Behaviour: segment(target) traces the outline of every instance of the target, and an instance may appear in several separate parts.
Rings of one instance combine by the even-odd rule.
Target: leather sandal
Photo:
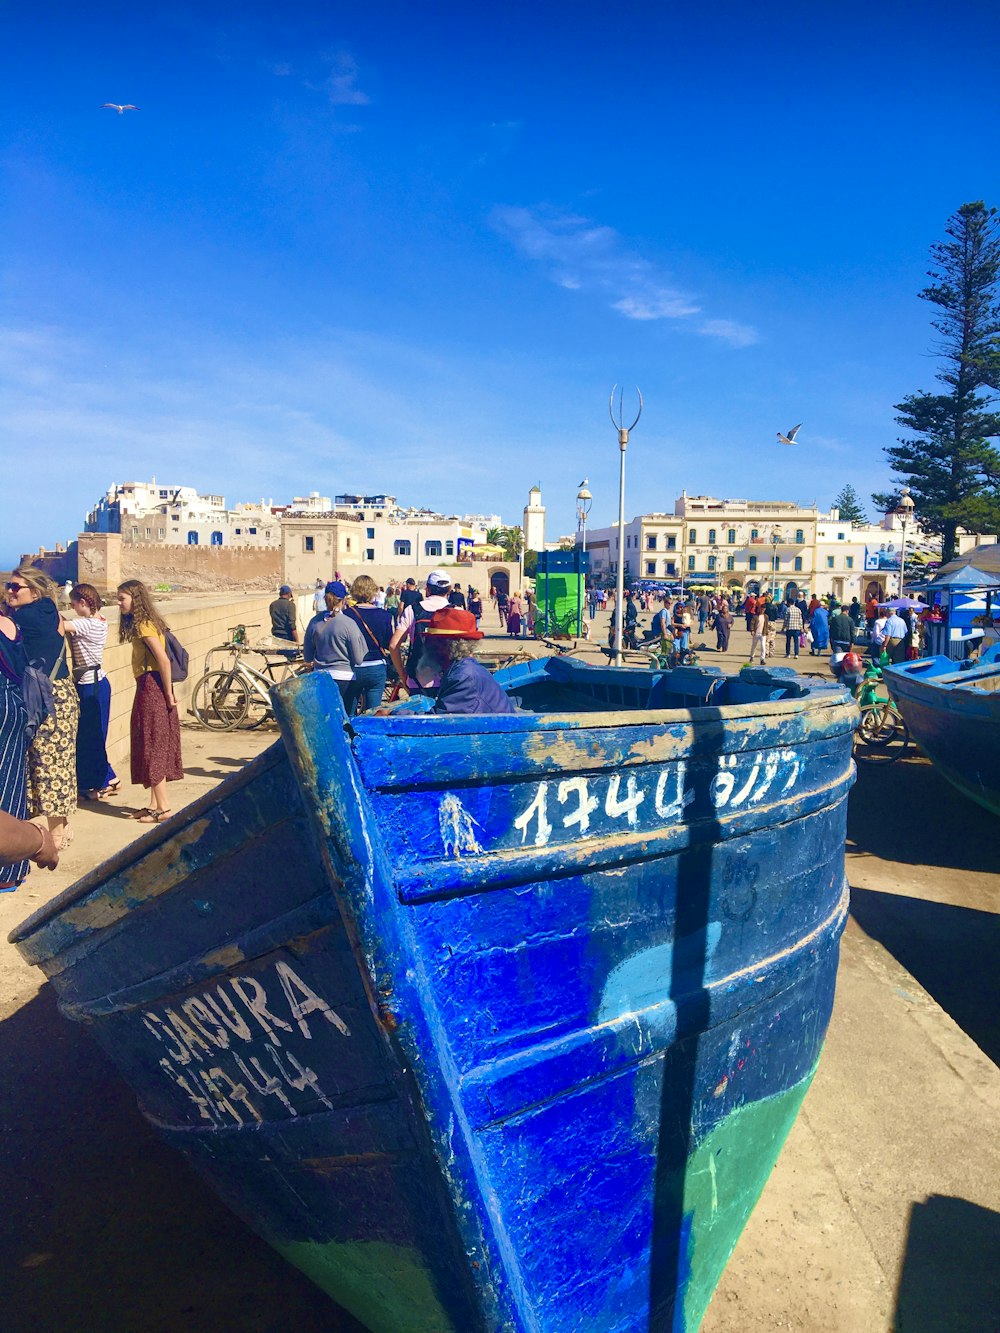
[[[172,810],[160,810],[150,809],[139,815],[137,822],[152,825],[158,824],[169,818],[172,814]]]

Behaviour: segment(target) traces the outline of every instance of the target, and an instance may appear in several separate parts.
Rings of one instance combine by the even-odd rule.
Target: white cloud
[[[357,84],[360,71],[356,60],[349,53],[342,51],[335,54],[332,60],[331,68],[324,85],[332,105],[366,106],[370,104],[371,99]]]
[[[658,265],[630,251],[617,230],[574,214],[509,206],[496,206],[491,215],[492,224],[524,256],[541,264],[552,282],[566,290],[597,293],[622,316],[633,321],[685,321],[703,312],[696,298],[674,287]],[[698,327],[699,333],[721,339],[734,347],[746,347],[758,340],[754,328],[728,319],[706,318]]]
[[[726,319],[707,319],[699,327],[698,332],[704,335],[719,338],[734,347],[745,347],[753,345],[759,341],[758,333],[753,327]]]

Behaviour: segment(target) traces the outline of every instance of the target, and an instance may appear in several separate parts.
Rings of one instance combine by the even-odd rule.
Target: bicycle
[[[873,661],[867,668],[855,694],[862,714],[854,739],[854,756],[857,761],[870,764],[889,763],[898,761],[909,750],[910,740],[907,725],[895,703],[879,694],[879,688],[884,684],[881,666]]]
[[[199,723],[213,730],[254,729],[273,718],[270,690],[304,669],[299,649],[268,649],[249,646],[246,635],[247,626],[231,627],[229,641],[210,650],[206,656],[206,670],[192,689],[192,710]],[[227,668],[209,668],[213,655],[219,652],[231,652],[234,662]],[[244,659],[251,653],[260,655],[265,661],[260,670]]]

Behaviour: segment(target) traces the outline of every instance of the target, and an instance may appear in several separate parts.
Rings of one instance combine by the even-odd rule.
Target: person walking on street
[[[717,637],[716,650],[720,652],[728,651],[730,633],[733,621],[732,616],[727,606],[723,604],[715,613],[714,625]]]
[[[415,607],[411,604],[401,611],[398,623],[389,645],[389,654],[400,678],[410,695],[435,691],[440,683],[440,671],[436,660],[425,652],[424,638],[433,613],[447,606],[451,580],[442,570],[434,570],[428,575],[425,595]],[[409,645],[405,664],[403,657],[403,641]]]
[[[117,793],[121,784],[107,758],[106,743],[110,716],[111,688],[101,663],[108,632],[108,621],[100,612],[103,603],[96,589],[90,584],[78,584],[71,590],[70,603],[76,617],[63,622],[72,656],[73,676],[79,700],[79,719],[76,748],[76,771],[78,791],[86,800],[104,799]]]
[[[785,638],[785,657],[789,658],[793,647],[795,658],[799,656],[800,637],[803,630],[803,620],[802,613],[798,605],[793,601],[789,600],[784,606],[782,621]]]
[[[827,651],[829,644],[829,616],[825,607],[817,601],[810,619],[810,627],[812,635],[812,643],[810,649],[810,655],[818,655]]]
[[[849,616],[842,608],[830,616],[829,625],[830,646],[833,652],[847,652],[851,647],[854,637],[854,628]]]
[[[761,666],[765,665],[767,659],[769,646],[768,627],[769,623],[765,607],[762,603],[754,616],[749,661],[753,663],[755,653],[759,650]]]
[[[167,625],[157,609],[146,585],[135,579],[127,580],[118,587],[117,595],[120,611],[119,640],[132,645],[132,667],[136,687],[130,723],[130,773],[133,784],[149,788],[151,804],[129,816],[144,824],[158,824],[170,815],[166,783],[183,779],[179,716],[173,685],[170,659],[166,650]]]

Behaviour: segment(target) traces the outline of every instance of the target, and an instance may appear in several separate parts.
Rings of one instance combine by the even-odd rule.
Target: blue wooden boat
[[[885,683],[904,718],[911,735],[939,771],[964,794],[995,814],[1000,814],[1000,662],[996,648],[989,649],[978,662],[968,661],[959,665],[942,655],[904,663],[884,670]]]
[[[51,979],[66,1015],[87,1024],[137,1092],[144,1114],[186,1155],[239,1215],[375,1333],[694,1330],[775,1160],[816,1067],[830,1015],[847,898],[843,854],[856,706],[840,687],[778,669],[644,671],[607,669],[549,658],[498,675],[524,711],[505,717],[344,718],[335,682],[324,675],[298,679],[274,694],[284,743],[88,876],[10,937]]]

